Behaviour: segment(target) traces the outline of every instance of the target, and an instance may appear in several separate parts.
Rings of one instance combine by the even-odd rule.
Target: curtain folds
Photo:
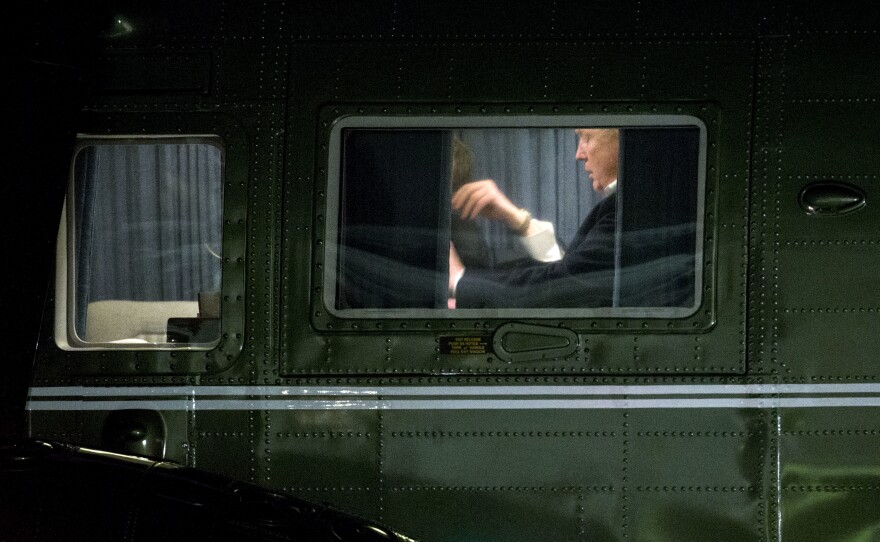
[[[84,331],[88,303],[101,300],[168,301],[196,300],[199,292],[218,291],[220,287],[222,214],[221,149],[209,144],[106,144],[83,147],[75,162],[75,241],[77,330]]]

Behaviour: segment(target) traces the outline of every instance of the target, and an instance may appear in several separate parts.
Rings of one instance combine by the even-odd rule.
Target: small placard
[[[446,355],[485,355],[491,353],[488,337],[476,336],[448,336],[439,338],[440,353]]]

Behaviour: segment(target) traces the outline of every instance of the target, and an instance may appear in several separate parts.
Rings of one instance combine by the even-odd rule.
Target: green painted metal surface
[[[827,13],[792,2],[713,4],[683,1],[662,4],[560,2],[533,6],[381,2],[302,5],[203,2],[164,5],[152,13],[120,5],[135,32],[102,34],[88,65],[112,77],[93,82],[76,130],[99,134],[216,134],[226,142],[221,344],[213,352],[63,352],[54,345],[52,299],[44,312],[29,405],[31,436],[100,447],[103,420],[111,410],[155,407],[166,421],[166,458],[339,507],[383,522],[423,541],[627,540],[652,541],[869,541],[880,537],[880,410],[877,362],[879,302],[874,272],[880,259],[880,207],[872,202],[880,176],[877,8],[866,6]],[[705,123],[708,137],[703,242],[703,306],[685,319],[549,318],[526,322],[572,328],[580,339],[577,351],[564,359],[509,364],[491,355],[452,356],[439,353],[439,336],[463,335],[491,338],[504,319],[347,319],[328,316],[321,294],[326,236],[329,136],[333,121],[349,114],[422,116],[693,115]],[[868,205],[853,214],[827,219],[806,216],[797,200],[803,187],[817,180],[844,181],[865,191]],[[647,398],[638,389],[670,385]],[[851,406],[822,406],[845,395]],[[470,388],[472,403],[453,402]],[[754,387],[732,394],[723,385]],[[869,386],[835,389],[823,385]]]

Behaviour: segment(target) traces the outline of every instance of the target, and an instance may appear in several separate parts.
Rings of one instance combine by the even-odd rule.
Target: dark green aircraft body
[[[880,17],[875,6],[766,2],[466,2],[388,2],[281,3],[277,2],[127,2],[88,13],[50,3],[34,12],[10,66],[19,96],[8,109],[15,129],[5,162],[15,173],[8,212],[27,210],[7,226],[8,246],[22,255],[18,288],[10,288],[3,307],[20,306],[7,370],[8,420],[26,407],[26,426],[12,425],[29,437],[150,456],[221,474],[369,517],[425,541],[867,541],[880,539],[880,287],[880,208],[875,201],[880,171]],[[702,175],[696,195],[696,306],[686,313],[573,311],[381,312],[332,306],[334,251],[342,217],[335,128],[346,119],[381,128],[503,127],[537,118],[541,127],[654,125],[664,119],[699,127]],[[62,347],[56,309],[64,299],[55,248],[62,211],[78,143],[111,137],[170,140],[182,136],[217,142],[223,150],[220,330],[207,348]]]

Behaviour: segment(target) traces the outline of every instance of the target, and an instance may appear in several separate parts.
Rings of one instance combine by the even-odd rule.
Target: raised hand
[[[454,193],[452,199],[452,208],[458,211],[462,219],[475,219],[478,215],[489,219],[504,222],[510,229],[517,229],[525,219],[526,213],[511,202],[501,191],[493,180],[485,179],[465,184]]]

